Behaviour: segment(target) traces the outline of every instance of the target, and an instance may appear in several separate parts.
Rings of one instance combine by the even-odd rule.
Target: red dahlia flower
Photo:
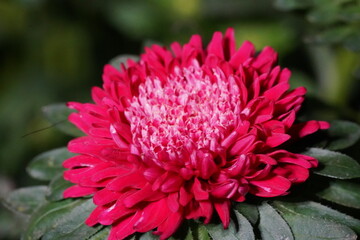
[[[317,166],[317,160],[311,157],[289,152],[281,147],[284,143],[329,127],[328,122],[312,121],[301,123],[293,123],[303,101],[306,90],[302,87],[289,91],[290,71],[276,66],[277,54],[272,48],[266,47],[256,56],[254,46],[247,41],[236,51],[233,29],[228,29],[224,37],[220,32],[216,32],[205,51],[200,36],[194,35],[189,42],[183,46],[176,42],[171,45],[171,50],[155,45],[145,50],[138,63],[129,59],[126,66],[122,64],[120,71],[109,65],[105,66],[103,77],[103,88],[94,87],[92,91],[93,104],[69,103],[69,107],[79,111],[70,115],[69,120],[87,135],[73,140],[68,145],[69,151],[80,154],[65,161],[63,166],[70,169],[64,173],[64,178],[76,184],[65,191],[64,197],[78,197],[93,194],[93,201],[97,206],[85,222],[91,226],[97,224],[112,225],[109,240],[122,239],[136,232],[147,232],[152,230],[164,240],[175,232],[183,220],[203,218],[205,223],[209,222],[215,209],[226,229],[229,223],[229,209],[232,201],[243,202],[247,193],[262,197],[273,197],[287,194],[291,185],[305,181],[309,175],[309,168]]]

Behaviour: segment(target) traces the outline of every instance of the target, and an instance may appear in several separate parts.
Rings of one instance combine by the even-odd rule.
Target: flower
[[[290,71],[276,66],[277,54],[272,48],[266,47],[257,55],[252,43],[247,41],[236,51],[233,29],[228,29],[224,36],[217,31],[204,51],[200,35],[195,35],[183,46],[176,42],[171,45],[171,50],[155,45],[146,49],[138,62],[128,59],[126,66],[122,63],[119,70],[109,65],[105,66],[103,77],[103,88],[94,87],[91,94],[95,104],[71,102],[67,105],[78,111],[69,115],[69,120],[87,135],[68,142],[69,151],[80,154],[65,161],[64,167],[70,169],[64,172],[64,179],[76,184],[64,191],[64,197],[79,197],[93,194],[93,201],[97,206],[85,222],[90,226],[99,224],[112,226],[109,240],[122,239],[136,232],[147,232],[152,230],[162,239],[166,239],[174,233],[184,219],[202,219],[208,224],[214,212],[218,214],[225,228],[229,226],[231,202],[243,202],[247,194],[263,197],[273,197],[287,194],[291,185],[305,181],[309,175],[309,168],[317,167],[317,160],[309,156],[293,153],[284,149],[284,143],[288,144],[304,136],[329,127],[328,122],[316,121],[295,123],[296,114],[300,109],[306,90],[302,86],[291,91],[289,85]]]

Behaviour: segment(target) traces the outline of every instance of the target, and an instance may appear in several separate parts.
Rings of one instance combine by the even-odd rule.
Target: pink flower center
[[[196,61],[192,66],[183,69],[177,68],[172,75],[169,76],[166,82],[162,82],[156,77],[148,77],[144,83],[139,86],[139,95],[133,98],[125,114],[130,123],[133,139],[133,145],[137,152],[141,153],[142,158],[150,159],[161,166],[161,156],[158,154],[166,155],[167,159],[174,160],[180,160],[201,149],[209,150],[215,153],[222,151],[220,143],[232,131],[239,121],[238,117],[240,112],[239,90],[233,77],[226,77],[222,71],[217,68],[212,70],[213,74],[207,75],[199,66]]]

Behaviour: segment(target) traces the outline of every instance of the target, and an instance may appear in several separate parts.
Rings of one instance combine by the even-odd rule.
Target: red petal
[[[119,198],[120,194],[120,193],[112,191],[109,190],[105,188],[95,193],[93,197],[93,200],[96,205],[104,205],[117,200]]]
[[[265,47],[256,58],[252,65],[253,65],[253,67],[257,69],[262,73],[264,73],[269,72],[274,65],[277,61],[277,54],[272,47]]]
[[[244,135],[242,138],[238,139],[236,143],[231,147],[230,152],[231,155],[238,155],[246,153],[250,150],[253,145],[256,138],[255,136],[251,134],[246,134],[248,135]]]
[[[86,219],[85,223],[89,226],[93,226],[97,224],[98,222],[99,215],[104,211],[105,211],[106,208],[102,206],[97,206],[92,212],[88,218]]]
[[[113,141],[109,139],[96,138],[87,136],[83,136],[85,137],[81,137],[71,140],[68,145],[68,149],[70,152],[86,154],[92,155],[91,154],[97,155],[103,148],[113,146]]]
[[[179,193],[177,192],[176,192],[169,194],[169,195],[167,199],[167,204],[169,208],[172,212],[174,212],[178,211],[179,207],[180,207],[179,202]]]
[[[180,188],[179,197],[179,202],[182,206],[186,206],[193,198],[193,195],[187,191],[185,191],[187,190],[183,187]]]
[[[136,222],[138,221],[141,216],[141,212],[139,211],[134,214],[135,215],[130,215],[130,216],[118,222],[113,225],[112,226],[109,237],[109,240],[116,240],[123,239],[132,234],[136,231],[133,227]]]
[[[288,164],[284,165],[280,166],[282,167],[277,167],[273,172],[278,175],[282,176],[288,179],[293,183],[300,183],[305,181],[309,176],[309,170],[306,168],[296,165],[291,164]]]
[[[322,121],[318,121],[313,120],[309,121],[294,125],[292,130],[291,131],[294,135],[301,138],[311,134],[319,130],[320,129],[326,129],[331,126],[330,125],[329,123]]]
[[[250,42],[249,41],[245,41],[241,46],[239,50],[232,56],[230,62],[229,62],[233,68],[237,69],[239,66],[239,65],[244,63],[244,62],[255,54],[255,49],[254,45]]]
[[[273,100],[278,100],[282,95],[283,94],[290,88],[290,85],[286,82],[282,82],[277,85],[265,91],[263,95],[267,98]]]
[[[141,216],[138,221],[134,224],[134,229],[139,232],[147,232],[159,226],[166,218],[169,214],[169,210],[166,206],[166,199],[161,199],[160,201],[154,202],[147,205],[142,211]]]
[[[196,200],[208,200],[209,198],[209,193],[205,190],[203,188],[200,181],[199,182],[198,178],[195,178],[194,181],[193,188],[192,186],[192,191],[194,195]]]
[[[230,221],[230,202],[231,201],[227,200],[223,202],[216,202],[215,201],[214,206],[222,222],[225,229],[228,228]]]
[[[150,184],[146,184],[143,188],[137,191],[131,195],[124,199],[124,205],[129,208],[146,199],[152,195],[154,194],[154,192],[151,188],[151,186]]]
[[[234,53],[235,53],[236,49],[236,45],[234,33],[234,29],[232,28],[228,28],[226,32],[223,40],[223,44],[224,50],[225,60],[230,60]]]
[[[85,155],[78,155],[68,159],[63,162],[63,167],[65,168],[84,167],[91,167],[104,162],[102,162],[102,161],[97,158]]]
[[[65,190],[63,194],[64,198],[73,198],[86,196],[94,193],[99,190],[97,188],[87,187],[83,187],[76,185],[71,187],[70,187]]]
[[[266,179],[255,181],[250,181],[251,189],[250,187],[250,192],[255,195],[257,196],[264,197],[273,197],[278,196],[285,195],[289,189],[291,185],[291,182],[287,179],[281,176],[276,175]]]
[[[181,223],[183,219],[182,212],[176,212],[171,214],[170,214],[166,220],[161,224],[159,226],[157,230],[157,231],[154,232],[154,234],[160,235],[160,240],[164,240],[171,236],[177,230]]]
[[[287,134],[277,133],[273,133],[273,135],[268,137],[266,140],[266,144],[271,148],[276,147],[280,145],[285,142],[291,138],[291,136]]]
[[[209,55],[213,54],[220,58],[220,59],[224,59],[224,53],[222,43],[222,39],[223,37],[221,32],[215,32],[207,48],[208,54]]]

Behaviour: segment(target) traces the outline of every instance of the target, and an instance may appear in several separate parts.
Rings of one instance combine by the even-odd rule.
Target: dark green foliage
[[[63,161],[75,155],[67,151],[68,150],[64,147],[65,148],[60,148],[45,152],[35,157],[28,166],[27,170],[30,176],[37,179],[42,180],[50,180],[56,175],[62,171],[63,169],[62,165]]]
[[[293,71],[292,86],[306,86],[310,95],[331,104],[328,110],[324,111],[311,100],[305,112],[312,111],[318,114],[316,119],[330,120],[344,118],[355,122],[334,120],[320,144],[313,145],[321,148],[310,148],[303,152],[319,159],[320,167],[313,170],[323,182],[308,182],[314,188],[304,189],[311,198],[306,200],[289,197],[276,198],[274,202],[252,199],[234,205],[231,224],[228,230],[224,230],[216,219],[209,226],[196,221],[188,221],[179,231],[186,240],[233,239],[310,239],[355,239],[355,233],[360,234],[359,218],[360,214],[359,158],[360,118],[358,113],[359,105],[357,75],[359,56],[351,52],[360,50],[360,12],[358,0],[263,0],[249,1],[227,0],[196,0],[152,1],[148,2],[123,0],[93,1],[84,4],[78,1],[17,1],[5,0],[0,3],[0,104],[2,141],[0,145],[0,177],[5,176],[12,178],[13,185],[27,186],[33,182],[20,171],[31,157],[46,149],[65,145],[69,138],[60,134],[55,128],[68,135],[77,137],[83,134],[66,120],[72,111],[63,104],[48,105],[42,109],[48,123],[42,120],[39,108],[48,102],[90,101],[89,92],[92,85],[101,86],[101,70],[108,59],[113,59],[110,63],[118,69],[127,56],[137,60],[137,53],[143,52],[142,43],[154,43],[153,39],[163,44],[175,41],[186,42],[191,34],[199,32],[207,43],[213,31],[222,30],[230,26],[235,28],[239,46],[244,39],[254,42],[258,50],[266,45],[272,46],[280,53],[279,62]],[[75,239],[106,240],[110,227],[97,226],[92,228],[85,225],[84,221],[94,207],[90,199],[64,200],[61,194],[71,184],[62,178],[62,162],[73,155],[63,147],[39,155],[26,167],[30,176],[41,181],[48,181],[50,185],[21,188],[9,194],[0,191],[3,204],[29,223],[25,232],[17,227],[16,232],[23,232],[23,239]],[[11,220],[1,218],[0,239],[7,239],[5,223]],[[158,239],[152,233],[134,235],[130,239]],[[277,222],[278,228],[270,227]],[[10,239],[19,239],[16,235]],[[303,40],[310,44],[305,46]]]

